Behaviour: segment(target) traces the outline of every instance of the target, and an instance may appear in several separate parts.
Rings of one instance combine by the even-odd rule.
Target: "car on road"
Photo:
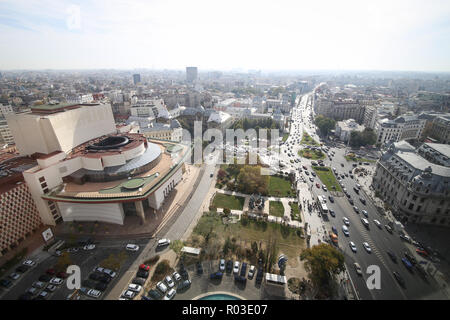
[[[409,253],[406,251],[405,250],[404,255],[413,265],[417,264],[417,262],[415,258]]]
[[[36,262],[32,260],[25,260],[22,264],[26,266],[27,266],[31,267],[36,265]]]
[[[368,212],[365,210],[363,210],[361,211],[364,216],[367,217],[368,217]]]
[[[175,284],[171,277],[170,276],[166,276],[165,278],[165,282],[169,288],[173,288],[175,285]]]
[[[349,245],[352,251],[356,253],[357,251],[357,249],[355,243],[351,241],[350,243],[349,241]]]
[[[96,298],[101,297],[99,296],[103,293],[101,291],[93,289],[90,289],[87,293],[87,295],[91,297]]]
[[[409,243],[413,242],[412,241],[410,237],[406,235],[402,234],[400,236],[401,239]]]
[[[385,229],[390,233],[392,234],[393,232],[392,228],[388,225],[385,225]]]
[[[386,251],[386,252],[391,259],[394,263],[397,263],[397,258],[395,254],[391,251],[387,250],[389,251]]]
[[[126,250],[135,252],[139,250],[139,246],[135,244],[127,244],[126,246]]]
[[[349,219],[347,217],[343,217],[343,221],[345,225],[349,226],[350,222],[349,224]]]
[[[361,217],[361,221],[366,228],[369,228],[369,221],[365,218]]]
[[[50,284],[57,285],[61,285],[64,281],[63,279],[56,277],[55,277],[50,280]]]
[[[11,273],[9,276],[10,279],[15,280],[16,280],[20,278],[20,274],[16,273]]]
[[[364,205],[366,205],[366,200],[363,198],[359,198],[360,202]]]
[[[239,271],[240,263],[239,261],[235,261],[233,269],[233,273],[237,274]]]
[[[173,298],[176,294],[176,290],[174,289],[170,289],[168,293],[166,293],[168,294],[164,296],[163,300],[172,300]]]
[[[367,242],[363,242],[363,245],[365,249],[368,253],[371,253],[372,251],[370,246]]]
[[[256,269],[254,265],[251,265],[249,269],[248,275],[248,279],[250,280],[253,279],[254,275],[255,275],[255,271]]]
[[[318,183],[316,183],[316,187],[320,189],[320,184]]]
[[[335,211],[331,209],[329,209],[329,212],[332,217],[335,217]]]
[[[343,225],[342,228],[342,230],[345,236],[349,237],[349,233],[348,228],[346,225]]]
[[[354,211],[357,213],[359,213],[359,210],[357,206],[353,206]]]
[[[328,197],[330,202],[333,203],[334,203],[334,197],[330,195]]]
[[[322,189],[326,192],[328,191],[326,186],[324,185],[322,185]]]
[[[350,204],[353,205],[354,203],[354,201],[350,198],[348,199]]]
[[[312,177],[309,178],[310,182],[314,182],[314,178]]]
[[[379,220],[375,219],[373,221],[378,228],[381,229],[382,229],[382,225]]]
[[[345,164],[341,163],[341,167],[344,167],[344,165]]]
[[[157,247],[161,247],[166,246],[170,244],[170,240],[168,239],[163,238],[163,239],[158,240]]]
[[[405,282],[403,278],[402,278],[398,272],[394,271],[393,274],[396,280],[400,285],[401,287],[405,288]]]
[[[210,275],[210,279],[213,280],[221,280],[223,276],[223,273],[221,272],[214,272],[216,273],[211,273]]]
[[[334,226],[332,226],[332,232],[336,234],[337,236],[338,233],[337,228]]]
[[[223,272],[224,270],[225,272],[225,261],[224,259],[220,259],[219,266],[219,270]]]
[[[90,251],[88,250],[92,250],[96,248],[95,244],[88,244],[90,245],[85,245],[83,248],[83,250]]]
[[[362,270],[360,266],[356,261],[354,264],[354,265],[356,273],[360,276],[362,276]]]

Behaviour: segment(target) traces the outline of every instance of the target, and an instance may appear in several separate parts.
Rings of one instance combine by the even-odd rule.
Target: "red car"
[[[316,183],[316,187],[320,189],[320,184],[318,183]]]
[[[420,255],[427,257],[428,255],[428,253],[426,251],[418,249],[416,249],[416,252]]]
[[[143,264],[142,263],[139,267],[140,271],[141,270],[149,271],[150,270],[150,266]]]
[[[55,276],[56,271],[55,270],[51,268],[51,269],[46,270],[46,273],[53,276],[54,274]]]
[[[68,274],[64,272],[58,272],[56,276],[59,278],[60,278],[64,279],[68,277]]]

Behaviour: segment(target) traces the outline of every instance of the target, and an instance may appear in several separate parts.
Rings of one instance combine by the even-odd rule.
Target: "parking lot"
[[[122,275],[131,265],[139,253],[125,250],[126,243],[133,243],[139,245],[142,249],[149,240],[141,239],[135,241],[131,240],[121,241],[103,241],[100,243],[95,243],[96,247],[92,250],[83,250],[82,248],[75,252],[70,252],[70,258],[73,264],[80,267],[81,273],[82,286],[88,284],[90,289],[98,285],[98,281],[91,280],[86,282],[90,275],[100,262],[108,258],[111,254],[116,255],[122,252],[127,253],[123,256],[127,258],[123,262],[120,269],[116,271],[116,276],[109,281],[99,297],[95,298],[90,297],[85,294],[80,294],[80,299],[101,299],[106,296],[111,289]],[[22,274],[20,272],[20,277],[16,280],[12,280],[13,285],[9,288],[2,288],[2,300],[15,300],[28,291],[39,278],[55,266],[58,260],[58,256],[47,256],[47,257]],[[48,290],[49,294],[44,298],[48,300],[63,300],[75,290],[68,290],[65,279],[62,284],[56,285],[56,289],[52,292]],[[37,297],[50,283],[44,282],[44,287],[39,289],[34,292],[33,297]],[[8,272],[2,279],[8,278],[8,275],[14,272],[19,265],[17,265]]]

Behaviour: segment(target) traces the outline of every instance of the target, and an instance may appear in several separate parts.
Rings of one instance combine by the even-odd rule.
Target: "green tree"
[[[333,285],[332,281],[334,280],[335,275],[343,271],[344,269],[344,255],[331,245],[324,243],[317,245],[310,248],[306,249],[301,253],[300,258],[304,263],[306,270],[310,273],[310,277],[313,283],[320,292],[324,293],[329,292]]]
[[[263,194],[263,195],[267,194],[268,190],[269,176],[265,175],[261,175],[261,167],[257,166],[245,165],[240,171],[238,175],[236,181],[237,179],[238,187],[239,191],[244,192],[248,194],[255,193]]]
[[[318,115],[315,119],[315,123],[323,135],[328,135],[330,131],[334,129],[336,124],[335,120],[330,118],[325,117],[322,115]]]

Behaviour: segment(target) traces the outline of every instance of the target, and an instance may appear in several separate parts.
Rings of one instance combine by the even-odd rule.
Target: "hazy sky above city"
[[[425,0],[421,1],[409,0],[345,1],[326,0],[316,1],[272,1],[160,0],[135,1],[131,0],[93,0],[77,1],[55,0],[0,0],[0,69],[85,69],[104,68],[127,69],[139,68],[170,69],[183,69],[187,66],[196,66],[200,69],[230,70],[234,68],[272,70],[302,70],[321,69],[344,70],[387,70],[450,71],[450,1]]]

